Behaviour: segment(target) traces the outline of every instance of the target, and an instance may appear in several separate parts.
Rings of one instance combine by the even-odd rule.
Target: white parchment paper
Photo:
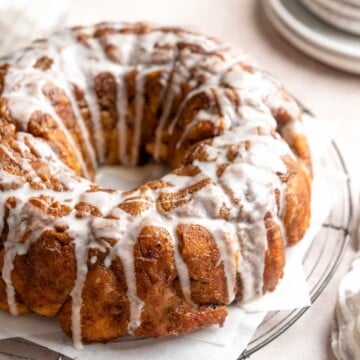
[[[73,348],[71,340],[62,333],[56,320],[43,318],[35,315],[24,315],[17,318],[0,311],[0,339],[10,337],[21,337],[73,358],[101,360],[114,357],[129,360],[167,359],[182,360],[190,359],[209,360],[222,358],[227,359],[236,359],[245,348],[268,311],[286,310],[310,306],[310,299],[302,265],[302,258],[340,194],[338,183],[343,180],[343,175],[325,167],[322,163],[320,154],[324,154],[332,136],[334,129],[319,121],[311,119],[306,122],[310,144],[312,149],[314,162],[314,172],[311,225],[302,241],[297,245],[287,249],[286,254],[286,263],[284,276],[278,285],[275,291],[264,296],[241,307],[235,306],[229,306],[229,314],[223,328],[214,327],[176,338],[155,339],[139,339],[131,337],[127,337],[105,345],[101,344],[88,345],[80,351]],[[132,175],[141,182],[147,178],[160,176],[162,171],[159,167],[145,167],[140,178],[138,173],[121,170],[105,169],[98,179],[105,185],[119,187],[119,177],[123,186],[128,187],[133,184]]]

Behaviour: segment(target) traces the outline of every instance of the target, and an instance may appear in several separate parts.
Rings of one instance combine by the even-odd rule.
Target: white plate
[[[296,47],[307,54],[329,65],[351,72],[360,74],[360,37],[343,32],[332,27],[326,24],[313,15],[296,0],[261,0],[266,13],[270,21],[280,34]]]
[[[360,17],[360,5],[355,5],[350,3],[343,0],[312,0],[311,2],[323,7],[339,15],[343,16],[347,16],[354,19],[359,19]],[[308,3],[311,0],[307,0]]]
[[[347,5],[343,2],[338,0],[330,0],[332,1],[324,0],[300,0],[300,2],[321,19],[330,24],[338,28],[355,34],[360,35],[360,7],[352,5]]]

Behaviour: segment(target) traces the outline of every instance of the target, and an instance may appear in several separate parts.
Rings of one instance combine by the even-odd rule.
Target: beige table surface
[[[265,17],[258,0],[96,0],[74,0],[66,25],[90,24],[97,21],[125,20],[129,21],[144,20],[172,25],[190,25],[205,33],[213,35],[244,49],[250,54],[265,68],[278,78],[309,108],[322,119],[339,124],[338,137],[343,139],[345,154],[346,152],[354,180],[359,178],[355,160],[360,158],[360,146],[357,140],[360,135],[360,77],[342,72],[321,64],[300,53],[282,39],[272,28]],[[329,343],[330,328],[337,287],[342,276],[347,271],[354,251],[349,248],[339,269],[321,296],[306,314],[293,326],[277,339],[250,358],[255,360],[268,359],[332,359]]]

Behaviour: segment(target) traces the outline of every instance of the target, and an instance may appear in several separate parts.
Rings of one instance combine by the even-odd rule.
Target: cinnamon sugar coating
[[[281,84],[228,46],[214,39],[184,29],[160,27],[141,23],[104,23],[93,26],[73,28],[36,42],[25,49],[0,60],[0,308],[15,315],[30,312],[59,319],[62,328],[79,348],[82,342],[105,342],[127,334],[151,337],[183,334],[213,325],[222,325],[227,315],[226,306],[234,302],[246,302],[275,289],[283,274],[286,247],[301,240],[310,222],[311,176],[311,157],[302,122],[303,109]],[[99,165],[139,166],[152,160],[168,164],[172,171],[160,179],[148,182],[130,191],[104,189],[91,181]]]

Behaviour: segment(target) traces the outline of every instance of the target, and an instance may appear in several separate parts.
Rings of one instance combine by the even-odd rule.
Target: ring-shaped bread
[[[80,346],[81,342],[106,341],[127,334],[155,337],[173,334],[178,335],[215,324],[222,324],[226,316],[226,305],[236,301],[248,301],[274,289],[283,274],[285,247],[300,240],[309,224],[310,208],[311,159],[302,121],[303,110],[290,94],[276,81],[230,47],[213,39],[184,29],[160,27],[144,24],[104,24],[65,30],[0,60],[0,270],[0,308],[15,314],[29,312],[58,317],[64,331]],[[168,164],[174,170],[160,179],[148,182],[131,191],[103,189],[91,181],[99,165],[111,164],[137,167],[150,159]]]

